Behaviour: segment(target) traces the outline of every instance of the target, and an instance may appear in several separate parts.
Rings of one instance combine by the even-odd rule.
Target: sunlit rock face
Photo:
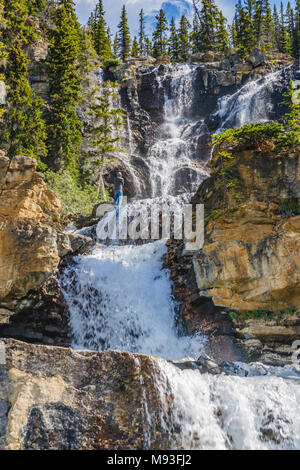
[[[57,234],[54,221],[60,214],[60,203],[55,194],[47,189],[42,175],[36,171],[37,162],[33,159],[26,157],[14,157],[11,162],[2,152],[0,159],[0,185],[1,189],[0,206],[0,219],[1,223],[0,240],[0,293],[1,303],[10,304],[9,299],[22,297],[33,287],[44,281],[57,267],[59,260],[59,256],[57,244]]]
[[[273,311],[281,308],[293,306],[300,307],[300,215],[278,216],[278,208],[285,199],[300,197],[300,160],[299,149],[281,152],[272,149],[272,144],[265,142],[260,147],[243,148],[236,146],[216,147],[211,165],[212,175],[199,189],[193,202],[204,202],[207,220],[205,245],[203,251],[196,256],[194,263],[199,288],[207,291],[216,305],[221,305],[245,311],[263,307]],[[233,154],[233,165],[230,170],[231,180],[236,183],[233,188],[226,189],[219,174],[223,164],[219,153],[226,149]],[[222,210],[221,204],[227,197],[229,204],[229,211]]]

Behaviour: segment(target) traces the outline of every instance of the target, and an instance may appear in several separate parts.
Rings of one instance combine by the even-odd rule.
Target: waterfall
[[[160,196],[165,197],[171,194],[173,195],[186,192],[187,191],[191,193],[195,192],[200,183],[207,177],[207,173],[196,158],[196,142],[191,136],[190,130],[195,126],[196,122],[191,117],[191,108],[193,104],[194,92],[194,82],[196,75],[196,70],[194,66],[183,64],[172,67],[171,72],[172,76],[170,86],[170,96],[165,92],[164,119],[158,139],[150,149],[146,158],[150,167],[150,177],[152,189],[152,197]],[[164,77],[163,76],[159,83],[161,87]]]
[[[184,370],[168,360],[178,360],[186,357],[197,359],[205,346],[205,337],[201,333],[192,337],[186,336],[178,317],[176,304],[172,296],[172,287],[168,271],[162,269],[162,258],[166,251],[165,240],[142,244],[120,244],[116,241],[107,246],[97,246],[89,256],[79,256],[65,270],[61,279],[62,290],[69,308],[73,348],[97,350],[117,349],[159,356],[159,370],[153,379],[154,387],[161,401],[161,426],[164,433],[170,437],[172,449],[300,449],[300,422],[298,410],[300,405],[300,390],[299,377],[286,368],[264,369],[264,376],[255,372],[260,368],[257,364],[247,371],[248,376],[213,376],[190,369]],[[205,176],[196,158],[195,130],[202,126],[193,120],[190,110],[194,99],[195,68],[187,65],[179,65],[169,69],[172,74],[170,86],[165,91],[164,117],[159,136],[146,157],[150,168],[152,199],[133,202],[136,209],[155,204],[162,199],[171,200],[171,194],[180,209],[180,171],[186,180],[190,174],[189,193],[193,192]],[[220,127],[228,127],[269,118],[264,95],[278,78],[278,72],[246,85],[234,95],[221,99],[218,114],[222,122]],[[141,398],[145,415],[144,446],[150,449],[154,423],[149,413],[145,393]],[[179,187],[174,185],[175,179],[179,180]],[[159,86],[164,87],[163,76]],[[101,223],[105,223],[109,214]]]
[[[174,365],[161,360],[160,365],[161,372],[156,379],[157,386],[159,390],[162,410],[167,408],[166,397],[173,396],[172,404],[168,413],[168,419],[161,419],[162,423],[167,422],[164,431],[170,434],[172,449],[227,450],[261,450],[300,449],[300,422],[298,410],[300,403],[300,387],[299,378],[291,378],[285,379],[274,376],[251,376],[246,378],[231,376],[213,376],[192,370],[181,370]]]
[[[274,104],[266,98],[271,91],[274,85],[277,81],[282,71],[279,71],[271,73],[260,79],[255,81],[251,81],[234,94],[222,97],[219,101],[219,109],[217,113],[221,120],[219,130],[225,128],[240,127],[246,124],[257,122],[263,122],[268,120]]]

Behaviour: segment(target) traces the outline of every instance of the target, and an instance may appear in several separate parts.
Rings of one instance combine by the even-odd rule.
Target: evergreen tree
[[[280,50],[280,22],[278,12],[276,5],[277,4],[274,4],[273,15],[274,31],[275,35],[276,45],[277,50]]]
[[[276,45],[275,28],[271,9],[270,5],[269,0],[263,0],[262,9],[262,26],[261,31],[260,46],[263,50],[267,51],[271,51],[276,49]]]
[[[105,14],[103,4],[103,0],[98,0],[98,3],[96,7],[94,18],[94,28],[93,37],[94,41],[95,49],[103,63],[104,62],[109,60],[113,57],[111,49],[111,45],[110,38],[108,34],[106,22],[104,16]]]
[[[216,20],[217,12],[217,8],[213,0],[201,0],[201,9],[200,6],[199,0],[194,0],[194,3],[200,26],[199,31],[199,49],[202,53],[202,51],[214,50],[216,45],[216,28],[217,24]]]
[[[200,26],[198,17],[195,13],[193,20],[193,26],[191,34],[191,41],[192,51],[193,53],[197,53],[200,49],[200,45],[199,41],[200,35]]]
[[[139,14],[139,54],[141,55],[145,55],[146,53],[146,44],[145,25],[145,18],[143,9],[142,9]]]
[[[134,40],[132,46],[131,53],[131,57],[136,58],[140,57],[139,56],[139,44],[136,36],[135,35]]]
[[[123,150],[116,145],[120,140],[119,130],[123,125],[123,118],[124,114],[122,108],[115,108],[113,103],[118,96],[117,90],[119,85],[116,83],[107,81],[102,84],[101,89],[101,95],[96,104],[92,106],[90,113],[93,117],[94,124],[89,133],[91,139],[92,155],[96,155],[98,158],[90,160],[97,175],[97,200],[100,193],[105,201],[106,195],[103,178],[103,174],[105,165],[111,162],[115,159],[114,154]]]
[[[119,40],[118,35],[116,32],[114,41],[113,46],[113,54],[115,59],[119,58],[118,57],[119,44]]]
[[[292,40],[292,52],[294,57],[299,58],[300,56],[300,0],[296,0],[295,14],[294,17],[294,28]]]
[[[228,50],[229,46],[229,35],[228,31],[226,27],[226,20],[221,11],[217,10],[216,15],[217,24],[216,37],[217,50],[222,52],[226,52]]]
[[[130,33],[129,29],[126,9],[125,4],[122,9],[121,20],[118,27],[119,31],[119,44],[120,56],[123,62],[127,61],[126,60],[130,55],[130,45],[131,47]]]
[[[7,53],[4,41],[3,40],[4,33],[4,29],[6,26],[6,22],[4,18],[4,0],[0,0],[0,65],[2,65],[2,61],[7,57]]]
[[[73,0],[58,0],[54,21],[55,21],[55,28],[52,34],[51,41],[51,46],[49,51],[47,63],[48,75],[48,98],[49,102],[48,125],[48,137],[47,141],[48,147],[48,158],[49,164],[53,167],[67,167],[73,175],[76,175],[78,153],[81,140],[81,123],[77,114],[76,108],[80,99],[80,78],[78,70],[78,60],[80,52],[81,39],[79,29],[79,25],[74,10],[74,5]]]
[[[288,32],[286,21],[286,15],[284,9],[283,3],[281,2],[280,26],[280,51],[283,53],[289,54],[291,53],[292,45],[289,37]]]
[[[5,0],[0,2],[0,15],[3,20],[2,26],[6,27],[0,32],[3,39],[2,47],[0,49],[0,54],[2,58],[6,58],[7,62],[5,69],[5,80],[7,87],[7,100],[8,104],[5,110],[1,112],[3,119],[1,123],[1,140],[4,147],[7,151],[10,158],[18,154],[30,156],[39,159],[45,157],[46,153],[45,140],[46,136],[45,131],[45,124],[42,118],[42,100],[36,96],[29,83],[28,76],[28,60],[24,52],[24,47],[28,44],[35,41],[37,37],[30,22],[28,22],[29,6],[28,2],[18,2],[15,0]]]
[[[8,89],[7,97],[8,105],[3,117],[1,125],[1,136],[9,157],[17,155],[24,155],[39,159],[44,158],[46,154],[45,139],[46,139],[45,124],[42,118],[42,102],[40,98],[36,97],[30,86],[27,76],[28,60],[22,49],[22,43],[20,39],[16,39],[13,45],[9,48],[8,59],[5,78]]]
[[[146,56],[152,56],[153,54],[153,48],[152,43],[150,39],[146,37],[145,42],[145,48]]]
[[[183,14],[180,21],[179,32],[179,51],[180,61],[185,62],[187,61],[190,55],[191,49],[189,30],[191,27],[191,25],[184,14]]]
[[[168,27],[167,19],[163,9],[160,9],[159,14],[155,17],[157,22],[155,30],[153,34],[153,56],[158,57],[167,54],[168,43],[169,43],[167,35]]]
[[[179,38],[174,18],[173,16],[171,21],[170,28],[170,35],[169,50],[169,54],[172,62],[176,62],[175,63],[180,61],[180,53]]]

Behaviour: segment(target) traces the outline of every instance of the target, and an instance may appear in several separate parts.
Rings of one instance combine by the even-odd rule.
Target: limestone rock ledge
[[[167,420],[168,404],[172,402],[167,392],[162,405],[159,391],[155,386],[154,379],[159,370],[158,361],[148,356],[115,351],[100,353],[75,351],[65,348],[32,345],[12,340],[5,340],[6,365],[0,365],[0,449],[17,450],[37,450],[114,449],[151,449],[171,448],[168,435],[163,433],[161,426],[162,414]]]
[[[300,199],[300,153],[299,148],[292,151],[275,151],[266,143],[262,148],[240,148],[236,146],[216,148],[211,164],[212,176],[202,184],[193,201],[205,204],[206,222],[204,249],[194,258],[194,267],[199,289],[208,293],[216,306],[223,306],[245,311],[262,308],[274,311],[293,306],[300,308],[300,216],[296,214],[290,216],[280,215],[278,209],[286,199]],[[224,163],[221,156],[225,150],[233,155],[230,170],[225,179],[223,175]],[[221,205],[227,199],[227,208]]]

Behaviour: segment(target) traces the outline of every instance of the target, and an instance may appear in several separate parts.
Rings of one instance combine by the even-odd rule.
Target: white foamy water
[[[203,163],[196,158],[197,140],[197,136],[191,135],[191,131],[198,123],[190,117],[195,94],[194,89],[195,71],[195,67],[187,64],[177,65],[172,70],[172,76],[170,84],[170,97],[165,90],[164,121],[161,127],[159,136],[157,140],[149,151],[146,157],[150,167],[150,179],[152,187],[152,197],[160,196],[165,197],[171,194],[183,193],[186,188],[186,183],[191,193],[195,192],[199,185],[208,175],[204,167]],[[160,87],[165,77],[160,77]]]
[[[219,102],[219,109],[218,114],[222,120],[219,129],[236,127],[240,127],[246,124],[257,122],[262,122],[267,121],[273,106],[272,102],[266,98],[267,94],[272,88],[274,84],[277,81],[281,71],[278,71],[267,75],[260,80],[252,81],[247,84],[234,94],[222,97]]]
[[[171,285],[168,272],[161,269],[162,257],[166,251],[165,241],[157,242],[140,246],[113,246],[96,248],[91,255],[77,258],[77,265],[69,267],[64,273],[62,281],[64,293],[71,313],[71,325],[73,333],[73,347],[78,348],[98,350],[117,349],[154,355],[170,359],[179,359],[188,355],[199,356],[202,348],[204,339],[200,336],[192,338],[188,337],[179,337],[175,324],[175,306],[172,300]]]
[[[157,380],[163,410],[169,409],[165,397],[172,393],[173,398],[168,417],[168,424],[165,428],[166,433],[172,429],[172,448],[177,449],[224,450],[228,449],[243,450],[261,450],[300,449],[300,417],[298,411],[300,403],[300,379],[283,379],[279,377],[252,377],[244,378],[228,376],[213,376],[206,374],[201,375],[198,371],[190,370],[181,370],[171,364],[160,361],[161,373]]]

